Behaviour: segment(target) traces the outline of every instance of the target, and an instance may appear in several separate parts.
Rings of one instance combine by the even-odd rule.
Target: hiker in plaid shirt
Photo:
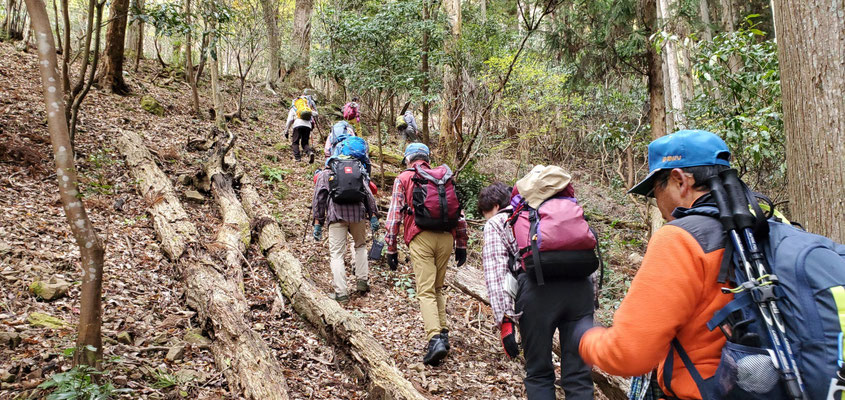
[[[593,385],[589,368],[579,356],[577,346],[563,346],[579,319],[587,318],[592,322],[592,285],[588,279],[548,281],[542,286],[537,285],[532,274],[525,274],[518,266],[516,279],[511,267],[512,259],[518,255],[518,247],[508,220],[511,216],[512,208],[510,204],[512,189],[501,183],[496,183],[483,189],[479,194],[478,207],[487,221],[484,227],[482,258],[486,284],[495,323],[500,329],[501,342],[505,352],[511,359],[519,355],[519,349],[515,337],[514,324],[518,321],[524,349],[526,376],[524,380],[528,400],[555,399],[554,379],[555,373],[551,355],[554,331],[559,330],[563,355],[561,363],[561,383],[567,399],[593,399]]]
[[[365,202],[345,204],[335,203],[330,196],[329,181],[332,171],[327,167],[317,175],[315,188],[312,203],[312,209],[314,217],[314,237],[318,242],[322,237],[322,227],[328,223],[329,245],[331,259],[330,264],[333,276],[333,285],[335,290],[334,299],[341,303],[345,303],[349,301],[346,279],[345,264],[343,259],[347,244],[347,236],[351,233],[354,243],[354,256],[356,283],[356,291],[363,294],[369,291],[368,278],[369,271],[366,247],[366,230],[368,218],[373,234],[378,231],[378,211],[375,199],[365,179],[365,189],[366,195]]]
[[[404,225],[404,240],[410,251],[415,276],[417,297],[419,301],[425,329],[427,345],[423,363],[429,365],[437,365],[447,354],[450,347],[448,340],[448,330],[445,303],[446,299],[443,290],[446,268],[454,247],[455,257],[458,267],[465,263],[467,240],[466,221],[461,217],[452,232],[423,230],[416,225],[413,211],[408,211],[412,204],[414,168],[418,165],[429,170],[429,148],[421,143],[412,143],[406,147],[404,160],[409,169],[403,172],[395,179],[389,212],[386,223],[387,264],[394,271],[398,266],[397,242],[400,225]]]

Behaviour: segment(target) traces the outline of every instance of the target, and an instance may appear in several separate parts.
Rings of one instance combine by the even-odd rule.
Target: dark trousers
[[[297,161],[301,159],[300,150],[300,142],[302,145],[303,151],[309,154],[313,152],[313,151],[309,145],[309,141],[312,128],[305,126],[301,126],[293,128],[292,141],[292,149],[294,157]]]
[[[516,311],[523,313],[519,320],[519,326],[526,363],[525,367],[526,375],[524,382],[529,400],[538,400],[555,399],[555,374],[552,359],[552,346],[554,331],[558,330],[561,343],[561,375],[562,385],[567,400],[584,400],[593,399],[593,385],[590,367],[583,362],[576,346],[566,346],[577,322],[583,319],[592,319],[594,310],[593,301],[593,286],[588,277],[582,279],[546,281],[544,286],[538,286],[534,278],[525,273],[518,276],[519,289],[516,301]]]

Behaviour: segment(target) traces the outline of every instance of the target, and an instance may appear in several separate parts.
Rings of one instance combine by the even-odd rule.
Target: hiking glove
[[[322,238],[322,225],[320,224],[315,224],[314,227],[313,236],[315,240],[316,241],[320,241]]]
[[[462,266],[466,261],[467,255],[467,250],[464,248],[456,248],[455,251],[455,258],[458,267]]]
[[[375,215],[370,218],[370,226],[372,230],[373,233],[376,233],[378,231],[379,227],[379,224],[378,219]]]
[[[390,269],[394,271],[397,270],[398,266],[398,253],[389,254],[391,253],[387,254],[387,263]]]
[[[516,342],[513,321],[509,318],[505,316],[503,319],[501,326],[501,341],[505,352],[509,358],[515,358],[519,353],[519,348]]]

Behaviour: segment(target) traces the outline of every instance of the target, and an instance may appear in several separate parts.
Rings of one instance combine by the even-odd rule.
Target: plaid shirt
[[[353,222],[358,222],[366,218],[365,217],[374,215],[378,217],[378,211],[376,202],[365,179],[365,185],[367,197],[366,201],[368,205],[366,208],[364,203],[338,204],[332,201],[329,194],[329,182],[330,170],[326,169],[319,173],[316,184],[312,202],[312,207],[314,218],[322,225],[329,224],[340,221]]]
[[[395,254],[397,251],[397,241],[399,234],[399,229],[405,216],[404,209],[406,205],[406,196],[407,190],[401,178],[402,174],[395,179],[391,197],[391,201],[385,225],[385,239],[388,254]],[[456,228],[451,232],[455,240],[455,247],[465,249],[468,241],[467,226],[465,218],[461,217],[458,222]],[[410,169],[422,161],[416,161],[411,164]],[[405,229],[409,229],[406,225]]]
[[[507,292],[505,285],[507,275],[511,274],[509,266],[509,257],[518,253],[516,241],[510,228],[507,223],[508,213],[497,213],[485,223],[483,234],[484,242],[482,252],[482,261],[488,294],[496,325],[500,326],[504,316],[508,316],[516,322],[521,314],[515,313],[513,300]]]

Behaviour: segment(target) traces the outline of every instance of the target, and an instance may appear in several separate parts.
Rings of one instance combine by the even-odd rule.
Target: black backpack
[[[366,202],[366,191],[365,172],[363,164],[358,159],[332,159],[329,164],[330,171],[329,182],[329,191],[332,201],[339,204],[345,204]]]

